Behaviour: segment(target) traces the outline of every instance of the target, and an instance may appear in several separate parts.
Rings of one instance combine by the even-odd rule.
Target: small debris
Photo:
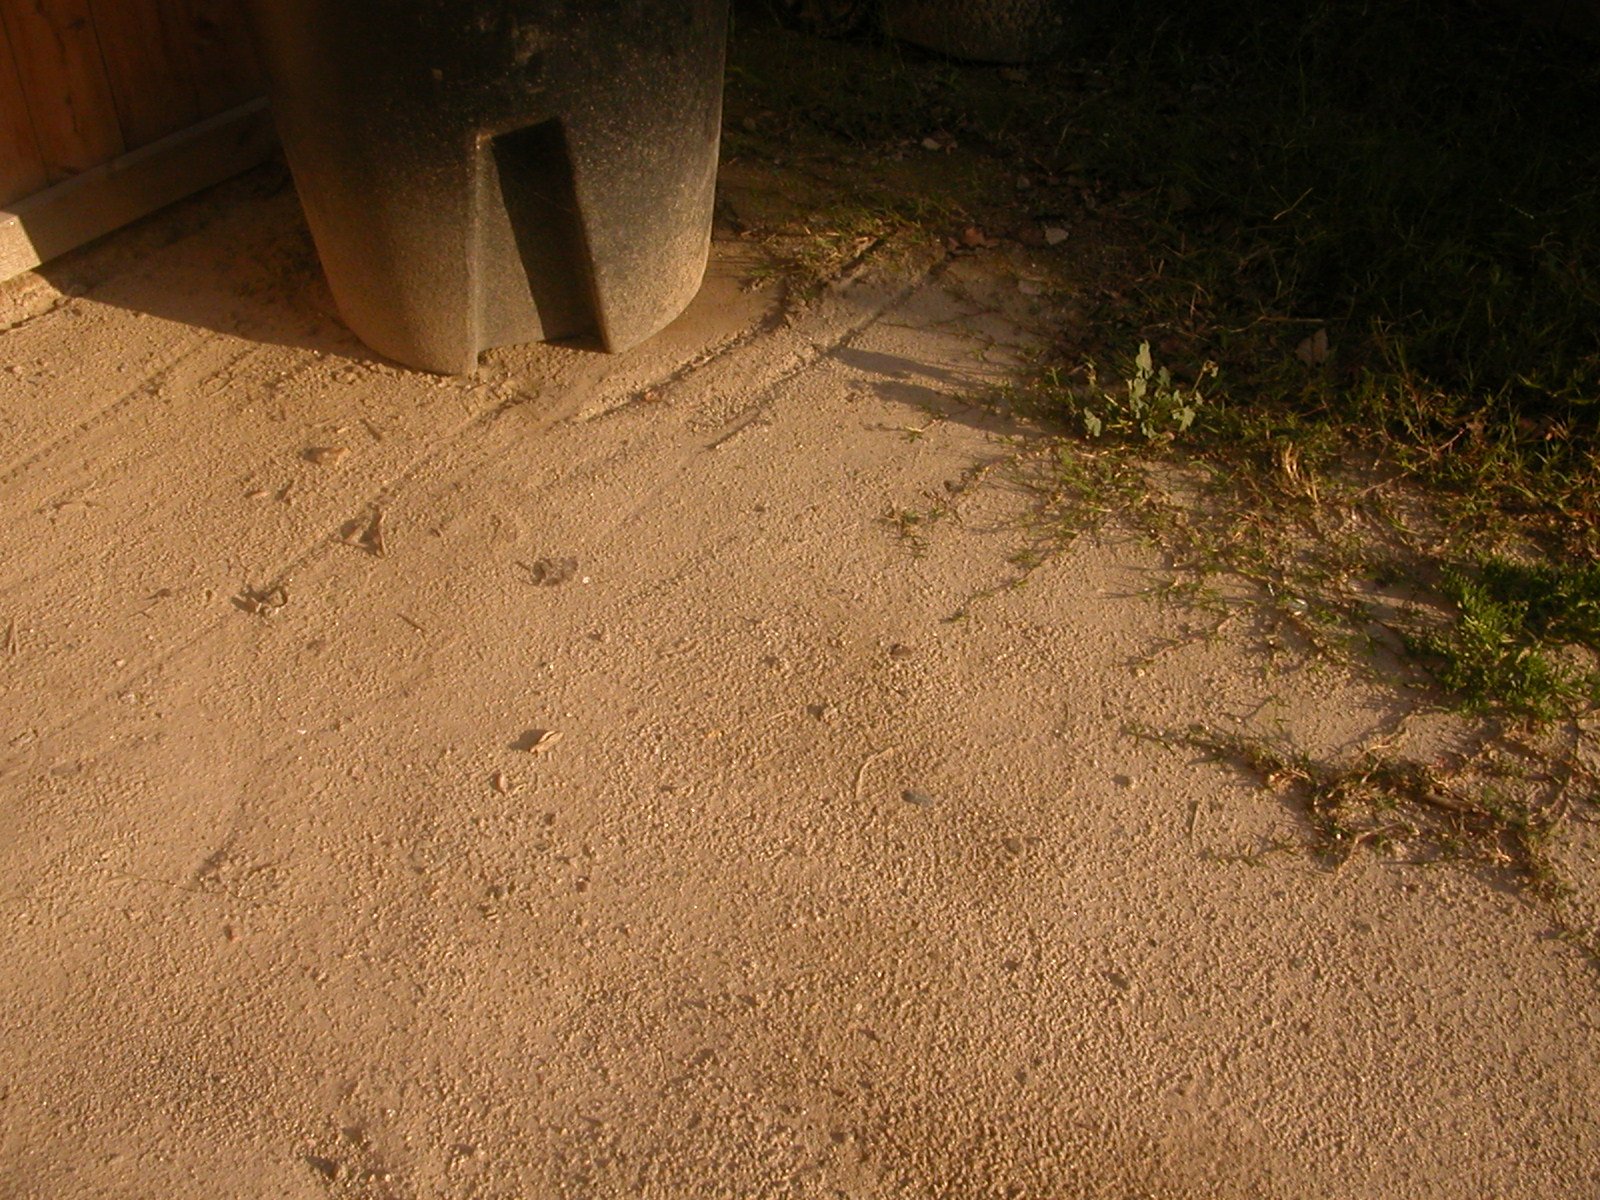
[[[401,620],[420,634],[425,634],[427,631],[424,626],[405,613],[397,613]]]
[[[1026,847],[1024,841],[1019,837],[1009,836],[1002,839],[1002,844],[1007,853],[1015,857],[1021,855],[1024,851]]]
[[[381,508],[374,507],[372,518],[366,529],[359,539],[360,545],[379,558],[386,556],[386,549],[383,526],[384,514]]]
[[[270,617],[286,606],[289,598],[285,587],[280,584],[266,589],[245,588],[234,599],[235,605],[245,611],[254,615]]]
[[[930,807],[937,804],[937,799],[927,793],[917,790],[909,789],[902,792],[902,799],[906,802],[921,807]]]
[[[1025,279],[1018,282],[1018,290],[1022,295],[1032,297],[1038,297],[1044,294],[1045,288],[1040,283],[1030,280]]]
[[[944,148],[944,145],[935,137],[930,136],[923,139],[921,144],[924,149],[932,152],[936,152]]]
[[[8,623],[6,638],[6,652],[9,657],[15,657],[19,651],[19,646],[17,632],[17,621],[14,615]]]
[[[514,748],[536,755],[546,754],[563,740],[564,735],[561,731],[533,729],[528,731],[514,744]]]
[[[1119,991],[1126,992],[1131,989],[1131,981],[1124,973],[1114,970],[1108,970],[1102,973],[1106,981]]]
[[[910,646],[896,642],[891,645],[888,652],[890,658],[902,661],[914,657],[916,651]]]
[[[490,786],[495,792],[502,795],[509,795],[511,788],[505,771],[496,770],[491,777]]]
[[[338,1161],[324,1157],[312,1155],[305,1155],[304,1160],[307,1165],[328,1181],[335,1181],[341,1173],[341,1165]]]
[[[999,240],[988,236],[976,225],[965,228],[960,236],[960,241],[963,246],[971,248],[990,248],[1000,245]]]
[[[1045,226],[1044,231],[1044,237],[1047,245],[1054,246],[1066,241],[1069,235],[1067,230],[1059,226]]]
[[[245,498],[253,501],[257,501],[265,499],[271,494],[268,489],[260,488],[256,488],[247,493]]]
[[[807,713],[820,722],[831,723],[837,715],[837,710],[833,703],[824,703],[807,705]]]
[[[862,761],[858,770],[855,782],[855,800],[859,804],[863,798],[864,784],[868,767],[876,760],[894,752],[898,747],[891,746],[871,753]]]
[[[1302,363],[1309,367],[1321,365],[1327,361],[1330,355],[1330,343],[1327,328],[1319,328],[1316,332],[1303,340],[1296,346],[1295,355]]]
[[[323,466],[337,465],[348,453],[348,448],[344,446],[327,446],[325,447],[312,447],[305,450],[302,455],[306,460],[316,465]]]
[[[528,573],[529,581],[536,586],[555,587],[570,581],[574,576],[578,567],[578,561],[570,556],[560,558],[541,558],[530,564],[523,564]]]

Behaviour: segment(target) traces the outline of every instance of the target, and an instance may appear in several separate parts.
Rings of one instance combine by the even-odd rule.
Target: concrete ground
[[[1451,1197],[1592,1197],[1600,1192],[1600,993],[1593,968],[1529,903],[1466,871],[1405,869],[1360,855],[1334,873],[1298,854],[1257,853],[1298,835],[1294,812],[1213,764],[1126,732],[1204,722],[1343,746],[1386,724],[1389,699],[1334,667],[1272,674],[1241,637],[1184,638],[1199,616],[1145,594],[1165,578],[1160,554],[1111,526],[1017,578],[1030,507],[1015,419],[973,401],[1013,372],[1038,339],[1013,246],[874,265],[799,308],[747,283],[755,251],[720,227],[706,289],[671,329],[626,355],[535,345],[493,352],[476,378],[436,379],[374,360],[341,329],[326,297],[291,189],[269,168],[0,291],[0,1072],[0,1192],[9,1197]]]

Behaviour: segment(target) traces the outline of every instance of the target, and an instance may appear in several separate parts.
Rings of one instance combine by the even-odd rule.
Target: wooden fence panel
[[[260,163],[274,148],[273,129],[241,0],[0,0],[0,280],[7,279],[193,192]]]
[[[243,14],[241,0],[175,0],[186,19],[184,44],[190,56],[190,69],[196,85],[202,115],[207,116],[235,107],[263,94],[264,86],[250,33]]]
[[[4,21],[0,19],[0,206],[40,189],[47,183],[47,175],[32,124]]]
[[[0,9],[12,45],[13,55],[47,174],[52,181],[64,179],[115,158],[126,149],[87,0],[0,0]]]
[[[90,6],[126,149],[136,149],[197,122],[201,115],[188,55],[181,41],[186,31],[181,10],[173,0],[90,0]]]

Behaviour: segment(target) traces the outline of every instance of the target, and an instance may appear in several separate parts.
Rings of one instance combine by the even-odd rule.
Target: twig
[[[19,651],[17,632],[17,621],[14,615],[9,622],[6,640],[6,651],[8,656],[15,657]]]
[[[427,631],[424,626],[403,612],[396,613],[400,618],[403,621],[419,633],[426,634]]]
[[[112,877],[166,888],[208,898],[226,897],[242,903],[260,907],[282,907],[278,902],[263,898],[250,897],[224,887],[200,887],[187,885],[164,879],[150,877],[119,870],[107,870],[106,873]]]
[[[864,781],[868,766],[876,760],[894,752],[899,747],[891,746],[871,753],[865,758],[858,769],[855,784],[855,799],[858,804],[862,800]]]

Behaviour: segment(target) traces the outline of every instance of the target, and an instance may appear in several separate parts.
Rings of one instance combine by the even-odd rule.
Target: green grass
[[[1549,564],[1533,565],[1493,556],[1472,569],[1452,568],[1445,570],[1440,591],[1454,607],[1453,619],[1445,630],[1421,634],[1413,639],[1416,649],[1434,664],[1439,681],[1468,709],[1498,711],[1548,722],[1593,706],[1600,677],[1558,659],[1561,648],[1577,645],[1592,651],[1600,650],[1600,568],[1594,564],[1572,567]]]

